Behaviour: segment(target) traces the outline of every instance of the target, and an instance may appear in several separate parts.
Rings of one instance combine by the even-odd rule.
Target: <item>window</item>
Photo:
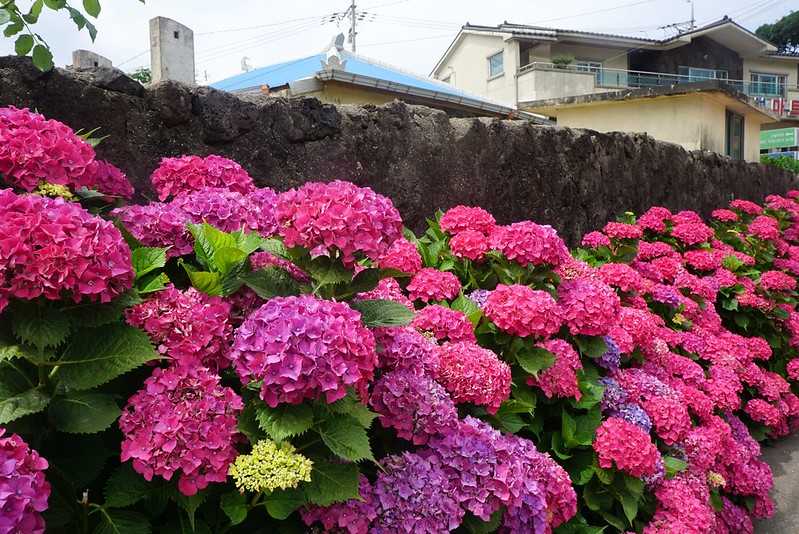
[[[717,79],[724,80],[728,79],[728,71],[723,69],[715,69],[680,66],[679,69],[679,75],[689,77],[688,82],[694,82]]]
[[[725,153],[733,159],[740,160],[744,160],[744,117],[731,111],[726,110],[726,142]]]
[[[785,91],[787,79],[787,75],[783,74],[767,73],[762,73],[752,72],[750,75],[751,87],[751,91],[752,96],[781,97],[785,96]]]
[[[179,31],[175,31],[174,30],[173,35],[175,39],[179,39]]]
[[[488,57],[488,62],[489,78],[497,77],[504,73],[504,62],[503,51],[501,51]]]

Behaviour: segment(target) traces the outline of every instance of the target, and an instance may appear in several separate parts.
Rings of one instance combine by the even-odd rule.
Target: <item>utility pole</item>
[[[348,10],[351,20],[351,26],[349,34],[349,41],[352,46],[352,52],[356,54],[356,38],[357,34],[356,27],[356,0],[351,0],[351,4]]]

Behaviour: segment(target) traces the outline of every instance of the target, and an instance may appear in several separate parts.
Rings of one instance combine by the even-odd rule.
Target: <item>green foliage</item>
[[[344,459],[355,462],[366,459],[374,461],[366,429],[358,420],[349,415],[336,415],[327,419],[315,428],[324,442],[333,453]]]
[[[403,305],[394,301],[384,300],[365,300],[350,303],[351,307],[360,312],[362,321],[368,327],[404,326],[409,324],[413,318],[413,313]]]
[[[313,426],[314,416],[312,408],[308,404],[292,405],[283,405],[276,408],[271,408],[262,404],[258,404],[255,410],[256,418],[260,428],[270,436],[274,441],[279,442],[284,440],[290,437],[302,434],[308,430]]]
[[[147,85],[151,83],[152,77],[151,69],[146,67],[140,67],[128,74],[129,77],[139,82],[143,85]]]
[[[336,463],[317,458],[312,458],[314,464],[310,482],[305,487],[305,495],[308,502],[322,506],[328,506],[337,502],[342,502],[350,499],[359,498],[359,471],[357,465],[349,463]]]
[[[68,433],[93,433],[102,431],[109,427],[120,416],[120,410],[112,395],[94,392],[74,392],[55,399],[48,407],[49,416],[53,420],[55,429]]]
[[[45,392],[38,388],[33,388],[15,394],[11,394],[7,391],[2,391],[0,398],[0,425],[3,425],[27,415],[34,414],[40,412],[46,408],[50,401],[50,396]]]
[[[112,509],[98,508],[97,510],[101,518],[100,523],[94,531],[94,534],[149,534],[152,532],[151,525],[147,517],[140,513],[131,511]]]
[[[774,24],[764,24],[757,28],[755,33],[760,37],[777,45],[781,52],[789,53],[799,51],[799,11],[794,11],[777,20]]]
[[[237,491],[232,491],[222,495],[220,502],[220,507],[230,520],[232,525],[236,525],[242,522],[246,519],[248,512],[245,496]]]
[[[799,160],[790,157],[784,156],[775,157],[771,156],[763,155],[760,162],[766,165],[780,168],[786,170],[795,174],[799,174]]]
[[[150,485],[137,473],[132,468],[128,462],[119,466],[111,475],[106,482],[104,490],[105,507],[120,508],[133,505],[147,497],[151,490]]]
[[[16,337],[22,342],[34,346],[41,354],[45,349],[59,346],[65,342],[71,332],[71,324],[68,316],[50,305],[40,305],[34,302],[14,302],[10,311],[13,316],[12,329]]]

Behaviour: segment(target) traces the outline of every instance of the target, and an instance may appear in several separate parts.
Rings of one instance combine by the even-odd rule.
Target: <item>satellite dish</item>
[[[252,67],[249,63],[249,57],[246,56],[241,59],[241,70],[244,72],[248,72],[253,69],[252,68]]]

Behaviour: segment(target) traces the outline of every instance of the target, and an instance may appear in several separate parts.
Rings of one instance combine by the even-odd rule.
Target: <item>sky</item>
[[[149,65],[149,19],[158,15],[172,18],[194,29],[197,83],[209,83],[240,73],[243,60],[255,68],[317,53],[326,48],[337,32],[347,33],[349,24],[337,15],[346,10],[350,0],[292,0],[288,1],[202,0],[148,0],[143,4],[137,0],[101,0],[103,10],[96,21],[98,36],[93,44],[85,31],[79,33],[66,14],[45,10],[36,29],[54,49],[56,65],[61,66],[71,63],[71,51],[80,48],[92,50],[112,60],[114,65],[126,71]],[[464,23],[494,25],[504,21],[572,29],[605,32],[652,38],[665,38],[675,31],[658,27],[689,20],[691,16],[691,2],[684,0],[358,0],[357,7],[363,18],[357,25],[357,53],[427,76]],[[763,23],[771,22],[799,7],[799,0],[694,0],[695,20],[701,25],[728,15],[752,31]],[[0,55],[13,53],[13,41],[0,35]],[[31,0],[17,0],[19,7],[28,8]]]

